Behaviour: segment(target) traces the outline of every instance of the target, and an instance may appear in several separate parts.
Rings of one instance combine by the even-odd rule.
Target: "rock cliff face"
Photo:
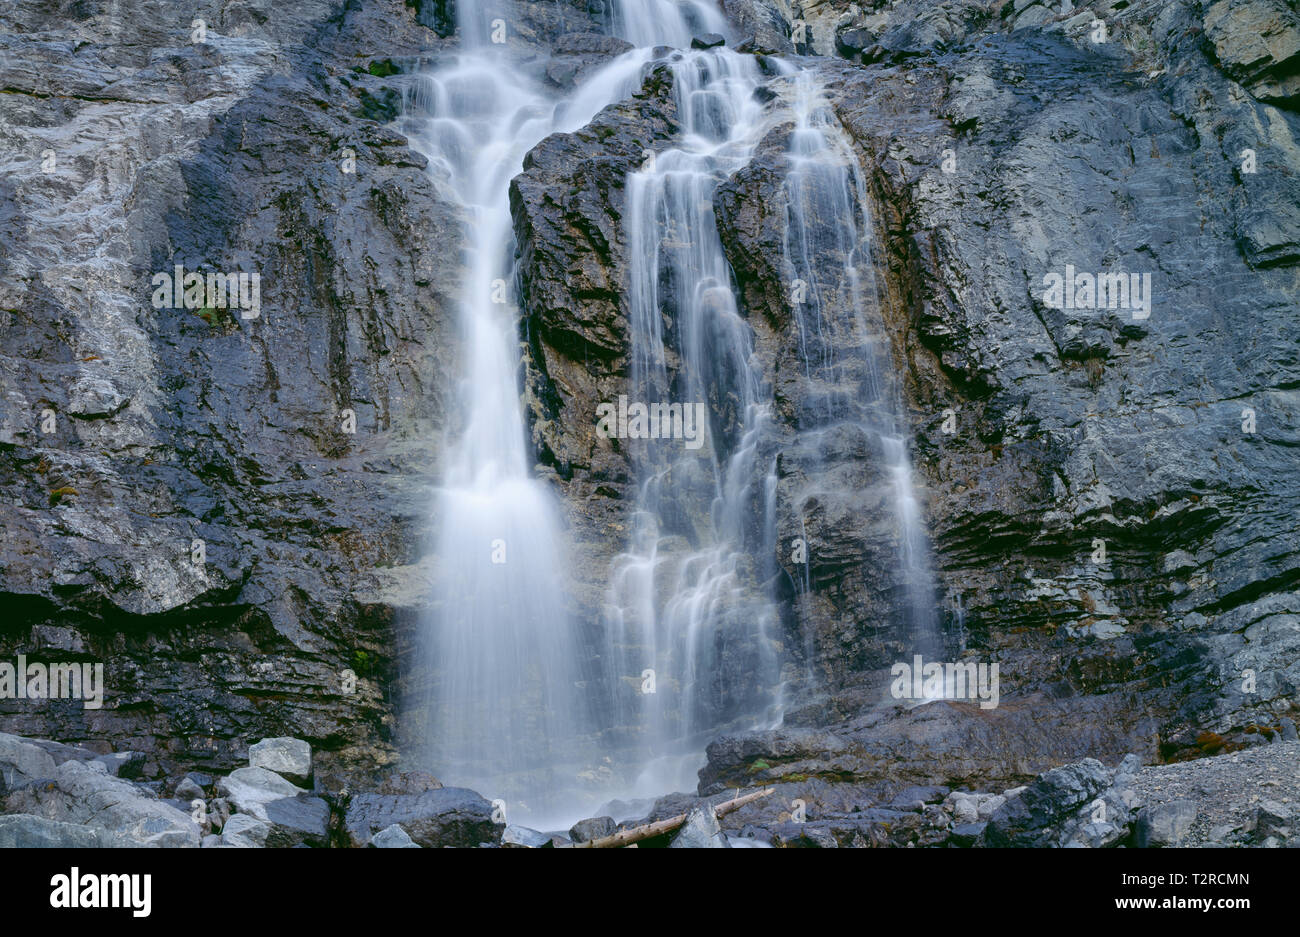
[[[1116,4],[1079,8],[1065,15],[1017,2],[980,29],[978,16],[912,47],[917,22],[953,21],[955,5],[935,5],[901,26],[871,24],[879,41],[860,54],[875,66],[841,71],[838,110],[865,152],[887,244],[895,343],[916,410],[918,469],[928,478],[931,529],[948,599],[963,612],[966,645],[1001,661],[1003,694],[1031,709],[1050,735],[1032,747],[1058,763],[1081,737],[1116,761],[1123,745],[1151,759],[1185,753],[1221,734],[1242,742],[1253,724],[1272,726],[1297,704],[1294,511],[1295,367],[1296,113],[1280,96],[1234,85],[1221,41],[1206,43],[1223,5]],[[1150,312],[1049,308],[1043,277],[1074,269],[1151,274]],[[1297,36],[1295,11],[1261,3],[1258,13]],[[1256,64],[1260,74],[1292,74],[1298,62],[1288,53]],[[995,747],[1005,755],[1018,745],[1000,734]],[[1044,765],[1028,750],[1025,767]]]
[[[4,145],[3,411],[0,415],[0,517],[4,525],[1,644],[4,653],[105,662],[109,703],[96,712],[77,704],[1,702],[7,729],[81,743],[128,740],[164,765],[229,766],[256,737],[301,733],[325,745],[343,766],[365,767],[390,757],[391,624],[402,605],[377,578],[385,568],[414,560],[423,531],[446,390],[435,378],[456,354],[444,313],[457,265],[446,249],[460,223],[438,199],[403,137],[385,126],[400,111],[400,91],[390,86],[391,56],[416,55],[440,41],[400,4],[201,4],[174,16],[148,3],[31,3],[6,6],[0,57]],[[260,316],[237,309],[154,308],[152,275],[178,265],[189,271],[256,271],[260,276]]]
[[[897,375],[934,554],[947,653],[1001,664],[999,708],[945,702],[908,711],[879,706],[881,681],[900,650],[894,532],[883,520],[881,454],[853,434],[811,435],[802,421],[813,389],[800,373],[780,241],[787,211],[780,180],[789,126],[778,124],[747,167],[718,187],[712,208],[776,406],[777,538],[807,538],[806,570],[782,550],[775,590],[795,697],[782,730],[729,736],[710,746],[703,791],[765,780],[832,813],[847,804],[835,785],[861,785],[882,798],[897,784],[1012,783],[1089,755],[1112,765],[1131,750],[1150,762],[1250,743],[1296,709],[1300,682],[1300,556],[1297,552],[1300,287],[1300,16],[1284,0],[1036,2],[727,0],[721,5],[776,82],[775,56],[804,55],[858,157],[874,247],[869,315]],[[428,582],[431,511],[459,339],[452,325],[463,218],[439,195],[400,130],[410,74],[454,43],[452,2],[201,3],[176,16],[145,2],[23,2],[0,11],[0,226],[0,375],[0,659],[103,660],[109,682],[103,710],[0,699],[0,728],[21,735],[148,752],[147,772],[237,766],[250,740],[287,734],[311,741],[322,778],[367,776],[398,758],[403,665]],[[636,488],[626,452],[595,433],[595,405],[621,393],[629,363],[625,175],[678,131],[669,71],[651,65],[640,92],[578,131],[539,144],[510,190],[519,254],[524,400],[542,473],[563,500],[573,552],[573,611],[596,633],[613,556],[625,548]],[[602,35],[602,3],[507,3],[511,40],[545,80],[562,89],[627,47]],[[259,272],[261,310],[155,308],[153,275],[174,270]],[[1049,282],[1077,274],[1124,273],[1128,302],[1049,302]],[[848,331],[842,302],[827,324]]]
[[[1151,760],[1204,749],[1207,735],[1246,741],[1252,724],[1271,726],[1296,705],[1296,563],[1292,528],[1295,424],[1296,113],[1277,76],[1253,87],[1229,61],[1250,57],[1253,75],[1286,76],[1298,64],[1281,39],[1272,58],[1222,33],[1223,5],[1099,4],[1062,13],[1037,4],[901,4],[873,13],[841,3],[802,10],[812,51],[832,53],[815,65],[864,165],[876,234],[879,308],[906,391],[942,589],[950,651],[1000,662],[1004,702],[994,714],[945,703],[944,712],[881,716],[867,690],[900,645],[890,626],[889,532],[871,530],[873,455],[844,440],[811,480],[801,473],[799,399],[809,391],[792,356],[788,274],[781,269],[782,200],[779,138],[718,190],[713,209],[788,431],[782,454],[781,535],[787,540],[802,508],[809,549],[809,593],[784,596],[789,648],[834,691],[787,715],[788,725],[837,726],[835,740],[782,731],[714,747],[702,783],[912,774],[919,783],[982,775],[1010,781],[1090,751],[1116,760],[1131,749]],[[662,134],[670,96],[656,74],[639,100],[609,112],[584,132],[543,143],[514,187],[532,337],[537,437],[585,519],[617,531],[628,477],[624,463],[582,417],[614,393],[627,362],[617,276],[627,268],[619,235],[623,174]],[[1120,271],[1150,286],[1149,305],[1051,308],[1045,277]],[[1295,12],[1264,4],[1233,21],[1295,38]],[[797,38],[799,15],[778,4],[728,4],[738,23],[784,21]],[[797,490],[834,490],[829,504],[797,503]]]

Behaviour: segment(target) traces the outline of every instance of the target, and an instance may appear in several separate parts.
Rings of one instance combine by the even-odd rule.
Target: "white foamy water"
[[[632,52],[599,71],[570,101],[559,101],[514,65],[503,47],[485,40],[484,10],[461,12],[462,53],[423,77],[408,107],[422,127],[412,143],[430,157],[430,170],[445,197],[461,208],[466,262],[460,304],[463,373],[456,375],[458,414],[448,439],[445,478],[437,494],[435,606],[423,630],[422,664],[438,677],[431,689],[424,761],[449,783],[464,784],[542,815],[552,811],[580,768],[598,756],[585,739],[598,709],[584,685],[586,669],[573,623],[565,607],[565,557],[552,494],[532,476],[517,375],[519,314],[514,295],[513,234],[508,198],[509,181],[522,170],[524,155],[549,134],[581,128],[603,107],[636,91],[648,53]]]
[[[566,98],[534,81],[505,45],[491,42],[493,6],[460,4],[460,51],[425,74],[408,104],[407,121],[441,191],[461,212],[465,274],[459,287],[461,351],[444,477],[437,494],[434,606],[422,628],[421,666],[431,675],[423,763],[440,778],[507,801],[512,821],[557,825],[592,813],[597,803],[694,789],[704,744],[721,729],[777,725],[783,712],[783,635],[771,584],[776,576],[776,448],[772,392],[738,301],[713,213],[714,190],[753,159],[758,143],[778,125],[792,125],[787,156],[785,258],[794,275],[807,277],[818,297],[846,288],[861,303],[871,287],[859,281],[869,235],[862,184],[852,152],[814,84],[790,66],[773,64],[764,75],[756,58],[726,49],[688,50],[692,35],[729,30],[715,3],[666,0],[617,0],[608,6],[607,27],[638,47],[589,77]],[[629,448],[640,491],[628,543],[610,571],[603,649],[586,646],[566,602],[565,544],[551,492],[533,476],[520,394],[513,235],[507,192],[528,151],[552,132],[578,130],[605,106],[632,95],[662,45],[679,49],[666,55],[682,130],[679,137],[627,180],[625,222],[630,340],[627,397],[642,402],[707,403],[710,416],[707,444],[694,450],[673,439],[639,441]],[[829,397],[821,426],[849,418],[880,439],[896,489],[902,569],[916,587],[909,602],[919,635],[926,627],[922,597],[933,589],[919,504],[912,487],[903,425],[888,381],[871,379],[848,414]],[[825,311],[817,298],[795,315],[809,378],[834,383],[834,347],[818,337]],[[612,726],[627,740],[608,752],[595,740]],[[887,357],[882,351],[870,362],[877,379]],[[655,693],[641,692],[651,670]]]

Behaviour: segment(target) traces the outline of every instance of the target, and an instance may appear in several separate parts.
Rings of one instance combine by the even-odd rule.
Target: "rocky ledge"
[[[713,845],[754,845],[788,848],[892,847],[913,848],[1035,848],[1300,847],[1300,745],[1291,726],[1290,741],[1278,736],[1270,743],[1246,750],[1178,764],[1143,766],[1135,753],[1111,769],[1091,757],[1045,771],[1023,784],[994,792],[935,785],[901,787],[892,796],[875,799],[863,791],[822,781],[776,785],[775,796],[757,801],[720,820],[725,841]],[[657,801],[649,820],[729,799],[734,790],[707,799],[678,794]]]
[[[0,733],[0,847],[199,847],[208,848],[369,846],[379,848],[499,845],[505,825],[494,820],[494,806],[472,790],[444,787],[433,776],[417,773],[392,773],[371,791],[326,790],[314,775],[310,745],[300,739],[267,738],[249,748],[247,765],[219,778],[197,772],[161,780],[140,780],[143,753],[100,754],[74,746]]]
[[[393,773],[370,791],[324,790],[314,777],[310,746],[294,738],[265,739],[250,748],[248,765],[220,778],[195,772],[158,782],[139,779],[142,753],[101,753],[46,740],[0,734],[0,847],[406,848],[461,847],[554,848],[594,841],[675,816],[687,818],[666,832],[641,838],[638,847],[707,848],[750,846],[786,848],[891,847],[1063,847],[1300,846],[1300,743],[1290,722],[1286,734],[1254,748],[1178,764],[1144,767],[1132,753],[1111,770],[1092,757],[1049,770],[1020,785],[1000,791],[964,790],[941,785],[902,787],[886,798],[823,781],[778,783],[770,793],[720,818],[712,810],[739,792],[728,788],[710,797],[679,793],[658,799],[645,817],[621,823],[608,816],[584,819],[565,831],[540,831],[505,823],[504,811],[472,790],[444,787],[436,778],[419,772]]]

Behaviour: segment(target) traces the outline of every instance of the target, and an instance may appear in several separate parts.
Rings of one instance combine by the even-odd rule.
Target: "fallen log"
[[[621,830],[617,833],[587,841],[572,843],[556,848],[614,848],[628,846],[673,831],[685,823],[689,815],[685,813],[670,818]],[[746,794],[713,806],[714,816],[721,817],[747,804],[772,794],[776,788],[770,788]]]

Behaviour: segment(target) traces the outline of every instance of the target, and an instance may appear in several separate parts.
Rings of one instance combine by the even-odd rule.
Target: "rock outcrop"
[[[467,789],[446,787],[414,795],[391,795],[364,793],[353,796],[348,806],[345,822],[347,835],[354,846],[365,846],[377,834],[398,824],[416,845],[426,847],[456,846],[471,847],[500,840],[504,825],[493,820],[493,805],[476,793]]]
[[[1040,6],[1004,3],[995,21],[971,15],[945,37],[934,22],[959,8],[951,4],[902,3],[869,17],[886,50],[821,68],[838,116],[860,150],[878,230],[877,270],[896,367],[905,378],[953,656],[1000,661],[1003,708],[1034,707],[1047,730],[1034,771],[1067,758],[1061,744],[1111,760],[1132,749],[1148,761],[1252,744],[1296,707],[1294,512],[1293,308],[1300,218],[1296,211],[1296,111],[1284,98],[1253,86],[1214,52],[1199,4],[1081,4],[1069,17]],[[841,523],[810,536],[809,553],[839,567],[812,576],[814,595],[793,611],[792,649],[813,641],[832,683],[857,684],[888,659],[861,613],[872,605],[846,570],[872,566],[862,549],[845,558]],[[772,264],[772,223],[761,216],[781,197],[760,159],[720,189],[719,222],[750,311],[772,315],[783,283]],[[1056,309],[1046,302],[1046,276],[1068,270],[1152,275],[1151,308]],[[827,726],[848,713],[851,721],[833,735],[852,734],[870,697],[855,690],[787,714],[787,723]],[[915,782],[974,777],[958,754],[951,774],[929,772],[926,753],[906,759]],[[999,740],[980,770],[1001,780],[1016,743]],[[1286,75],[1291,53],[1275,42],[1253,74]],[[1240,12],[1220,26],[1248,42]],[[1084,724],[1086,711],[1109,726],[1105,741]],[[785,761],[775,749],[747,756],[766,765]],[[1277,4],[1232,5],[1273,17]],[[951,707],[956,733],[968,717]]]
[[[433,380],[456,352],[443,330],[456,257],[445,249],[460,224],[434,193],[421,159],[391,127],[402,94],[386,64],[442,42],[401,1],[351,6],[312,1],[270,14],[261,5],[198,3],[169,18],[147,3],[81,4],[65,9],[38,2],[9,3],[0,15],[0,123],[9,159],[1,194],[4,352],[0,359],[0,570],[0,654],[104,663],[107,701],[98,711],[61,703],[37,708],[0,700],[0,724],[11,731],[100,746],[131,738],[148,757],[149,776],[197,766],[229,770],[252,739],[292,733],[318,742],[326,772],[373,770],[393,757],[386,692],[394,673],[393,624],[418,600],[401,577],[429,523],[427,490],[446,391]],[[187,272],[253,272],[261,277],[258,317],[236,308],[154,308],[154,275],[179,265]]]

